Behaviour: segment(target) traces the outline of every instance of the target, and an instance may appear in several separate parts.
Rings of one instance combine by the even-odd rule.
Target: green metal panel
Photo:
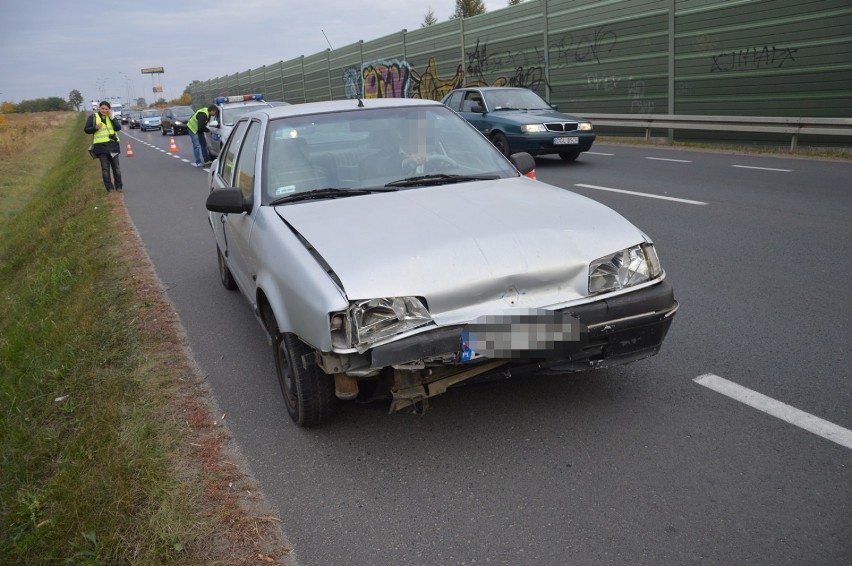
[[[630,113],[666,113],[668,106],[668,19],[670,2],[666,0],[636,0],[626,1],[591,2],[578,6],[564,2],[548,2],[549,75],[552,90],[551,101],[565,111],[581,114],[585,112]]]
[[[195,104],[225,93],[262,92],[269,98],[297,102],[349,97],[359,93],[371,96],[402,96],[441,99],[446,92],[464,84],[508,84],[533,88],[566,111],[575,113],[702,114],[776,116],[848,117],[852,115],[852,2],[845,0],[534,0],[464,20],[456,19],[278,63],[254,71],[234,74],[195,84],[190,89]]]
[[[681,9],[681,2],[676,13],[676,93],[675,108],[677,113],[742,115],[839,117],[852,115],[852,4],[847,0],[784,0],[718,3],[702,8],[693,0]]]
[[[405,31],[362,44],[362,65],[360,71],[360,76],[363,87],[363,95],[367,98],[390,98],[407,97],[412,84],[412,77],[411,68],[406,59]]]
[[[330,99],[330,90],[328,64],[328,50],[314,55],[304,57],[304,78],[305,100],[307,102],[325,101]]]
[[[264,94],[265,100],[272,101],[284,101],[284,88],[283,81],[282,62],[278,62],[264,67],[263,83],[260,92]]]
[[[449,91],[464,84],[464,68],[462,63],[461,38],[461,20],[454,19],[406,33],[406,59],[412,70],[412,81],[408,96],[414,98],[440,100]]]
[[[332,99],[358,98],[363,92],[363,84],[361,78],[361,68],[362,60],[361,56],[362,42],[358,42],[335,50],[330,53],[330,71],[332,94]]]
[[[284,100],[292,104],[305,102],[305,88],[303,70],[303,56],[299,58],[282,63],[282,69],[284,88]]]
[[[483,15],[466,21],[464,27],[465,85],[517,86],[529,88],[546,97],[545,62],[545,52],[543,46],[544,13],[539,2],[530,2]]]

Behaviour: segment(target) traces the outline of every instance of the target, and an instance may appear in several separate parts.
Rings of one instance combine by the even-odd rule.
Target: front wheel
[[[572,162],[576,161],[579,156],[579,152],[560,152],[559,155],[562,160],[568,162]]]
[[[336,402],[333,378],[320,371],[317,365],[311,364],[306,368],[302,362],[302,356],[313,352],[306,344],[293,334],[279,332],[270,308],[266,306],[264,317],[268,328],[273,338],[274,357],[278,379],[288,413],[296,424],[303,427],[315,426],[328,419],[333,412]]]
[[[161,132],[163,136],[166,136],[167,134],[166,130],[164,126],[161,126]]]
[[[508,140],[505,135],[501,132],[497,132],[492,135],[491,140],[492,144],[499,150],[507,157],[511,156],[511,151],[509,145]]]

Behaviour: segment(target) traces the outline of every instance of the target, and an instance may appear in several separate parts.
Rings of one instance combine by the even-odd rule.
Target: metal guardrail
[[[852,118],[812,118],[727,116],[635,114],[591,114],[584,113],[583,117],[589,119],[597,126],[613,126],[631,128],[645,128],[645,140],[650,140],[652,129],[732,131],[743,132],[789,134],[791,138],[790,151],[796,151],[799,135],[852,136]]]

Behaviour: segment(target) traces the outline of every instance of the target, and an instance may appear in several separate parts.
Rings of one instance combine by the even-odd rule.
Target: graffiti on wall
[[[477,39],[475,47],[466,53],[467,64],[465,69],[466,75],[474,81],[486,83],[486,76],[502,73],[504,69],[513,69],[513,73],[509,76],[500,77],[506,86],[522,87],[537,90],[547,85],[543,66],[539,63],[545,59],[535,47],[532,55],[523,51],[516,51],[508,50],[488,53],[488,44]]]
[[[616,33],[603,26],[584,34],[575,37],[572,33],[562,37],[554,45],[557,55],[557,64],[569,66],[575,63],[585,63],[590,62],[601,63],[601,57],[608,55],[612,52],[618,41]]]
[[[799,50],[795,48],[788,48],[763,46],[762,48],[756,47],[720,53],[712,56],[712,64],[709,72],[723,72],[749,70],[757,70],[767,68],[782,68],[786,62],[795,62],[794,54]]]
[[[394,59],[389,61],[381,60],[375,61],[362,65],[361,76],[363,83],[363,94],[365,98],[404,98],[408,96],[412,71],[408,62]]]
[[[346,98],[361,96],[365,98],[415,98],[440,100],[453,89],[465,86],[515,86],[538,90],[547,86],[544,66],[529,62],[543,60],[536,49],[533,55],[509,51],[489,55],[487,44],[477,41],[476,45],[467,55],[467,66],[459,63],[452,75],[441,77],[438,73],[435,57],[430,58],[425,69],[418,71],[408,61],[396,59],[389,60],[379,59],[362,64],[360,70],[355,67],[344,68],[342,78]],[[498,74],[508,68],[513,70],[509,75],[503,74],[489,80],[486,76]]]

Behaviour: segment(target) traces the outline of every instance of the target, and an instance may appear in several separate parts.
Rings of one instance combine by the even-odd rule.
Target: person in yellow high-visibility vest
[[[211,161],[207,148],[204,132],[208,132],[207,123],[210,115],[215,116],[218,114],[218,109],[215,105],[211,105],[205,108],[199,108],[187,122],[187,127],[192,143],[196,167],[202,167],[210,163]]]
[[[120,120],[115,119],[109,101],[101,101],[97,112],[93,112],[87,120],[84,130],[87,134],[93,134],[92,152],[100,161],[104,186],[108,192],[114,191],[123,192],[123,184],[119,165],[120,145],[117,132],[121,130]],[[109,173],[112,169],[112,177]]]

